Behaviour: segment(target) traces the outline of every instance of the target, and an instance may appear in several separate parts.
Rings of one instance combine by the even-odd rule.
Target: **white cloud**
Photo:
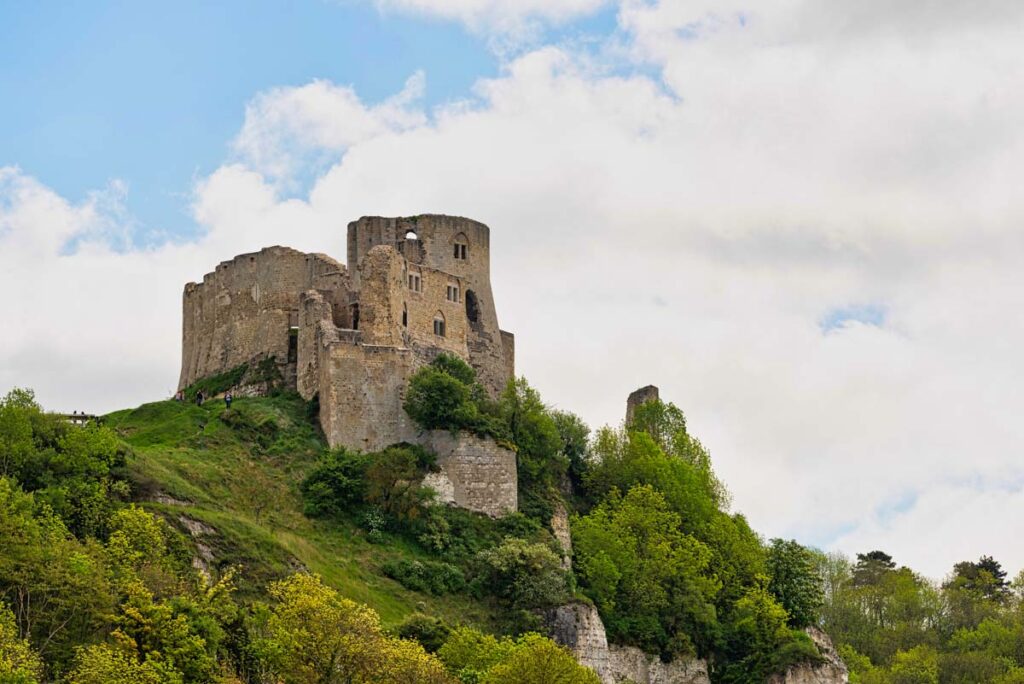
[[[420,71],[408,79],[402,91],[376,106],[364,106],[353,89],[318,80],[301,87],[277,88],[257,95],[247,106],[243,127],[234,142],[234,149],[248,165],[271,177],[287,178],[302,166],[314,163],[325,155],[335,158],[350,146],[390,131],[398,131],[425,124],[424,114],[416,106],[425,91],[425,75]]]
[[[596,423],[620,420],[628,391],[652,381],[684,409],[735,495],[735,503],[763,533],[835,542],[848,552],[879,548],[937,577],[959,560],[990,552],[1014,570],[1024,566],[1024,551],[991,522],[1021,518],[1022,375],[1024,212],[1018,189],[1024,166],[1024,56],[1018,48],[1020,8],[992,1],[969,15],[936,3],[915,3],[915,9],[876,2],[841,8],[794,0],[744,4],[624,1],[620,9],[622,52],[658,75],[607,77],[571,48],[542,47],[508,63],[499,77],[477,83],[475,100],[423,112],[415,79],[395,101],[371,107],[347,89],[323,81],[256,95],[236,144],[240,156],[198,183],[193,212],[207,233],[196,244],[116,252],[101,238],[119,221],[93,201],[73,206],[14,169],[0,174],[0,283],[7,293],[0,316],[22,323],[0,342],[0,384],[33,384],[50,406],[103,409],[140,401],[171,387],[177,374],[181,285],[237,253],[277,243],[344,256],[344,225],[358,215],[442,212],[476,217],[492,227],[492,270],[502,325],[517,334],[517,363],[548,399]],[[826,333],[819,324],[833,311],[858,306],[886,311],[880,325],[851,322]],[[282,200],[279,181],[330,158],[305,198]],[[445,5],[461,19],[491,5]],[[63,246],[81,234],[77,254],[61,256]]]
[[[459,22],[474,31],[521,38],[536,32],[542,24],[560,23],[591,14],[610,4],[610,0],[516,0],[512,2],[505,0],[373,0],[377,7],[385,11],[409,12]]]

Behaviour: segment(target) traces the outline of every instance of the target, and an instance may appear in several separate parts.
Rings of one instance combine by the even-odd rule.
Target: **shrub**
[[[457,567],[448,563],[405,559],[395,559],[385,562],[382,568],[385,575],[397,581],[411,591],[426,592],[437,596],[462,591],[466,585],[465,577],[462,571]]]
[[[313,517],[337,516],[349,512],[363,503],[367,492],[366,472],[369,466],[369,458],[364,454],[340,448],[326,453],[316,467],[302,483],[301,490],[304,496],[304,507],[306,515]]]
[[[452,630],[442,619],[419,613],[414,613],[401,623],[396,630],[399,637],[405,639],[413,640],[419,643],[429,653],[436,653],[445,643],[451,634]]]
[[[482,552],[477,556],[482,570],[477,580],[477,586],[491,594],[507,600],[513,608],[529,610],[561,604],[569,598],[568,576],[561,566],[561,560],[547,545],[516,538],[507,538],[500,546]]]
[[[418,370],[411,378],[404,405],[405,411],[423,429],[467,430],[483,436],[502,438],[504,434],[503,423],[497,415],[497,408],[477,381],[475,371],[461,359],[448,354],[441,354],[429,365]]]

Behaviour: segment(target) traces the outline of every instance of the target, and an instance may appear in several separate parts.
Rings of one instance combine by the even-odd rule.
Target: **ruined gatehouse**
[[[448,502],[495,515],[516,509],[516,455],[491,441],[471,436],[421,431],[402,409],[409,376],[444,352],[465,359],[476,371],[481,384],[495,396],[514,375],[514,335],[500,329],[490,285],[490,234],[487,225],[465,218],[437,215],[401,218],[364,217],[347,225],[347,265],[321,253],[308,254],[277,245],[221,263],[199,283],[188,283],[184,289],[182,359],[179,389],[246,364],[267,364],[271,358],[285,385],[307,399],[319,398],[320,422],[330,445],[375,452],[397,442],[419,443],[437,452],[442,472],[432,474],[430,483]]]

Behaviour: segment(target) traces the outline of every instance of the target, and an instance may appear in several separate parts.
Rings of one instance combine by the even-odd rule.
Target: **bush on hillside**
[[[505,437],[501,422],[495,415],[495,409],[481,385],[477,382],[475,370],[459,358],[449,354],[441,354],[429,365],[418,370],[411,378],[404,405],[405,411],[420,427],[427,429],[466,430],[482,436]]]
[[[402,558],[389,560],[383,564],[382,569],[385,575],[397,581],[411,591],[426,592],[437,596],[462,591],[466,585],[465,576],[459,568],[449,563],[406,559]]]

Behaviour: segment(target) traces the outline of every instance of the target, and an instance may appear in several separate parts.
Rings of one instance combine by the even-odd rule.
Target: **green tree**
[[[42,674],[42,663],[39,657],[34,653],[26,640],[19,638],[17,627],[13,613],[0,602],[0,682],[7,684],[36,684]]]
[[[716,622],[713,601],[720,587],[716,578],[705,575],[711,555],[706,545],[680,531],[681,519],[669,507],[662,494],[649,485],[633,487],[624,498],[613,493],[587,516],[573,520],[575,565],[583,591],[597,604],[612,638],[657,651],[692,653],[690,638],[697,638],[699,647],[706,648],[713,642]]]
[[[939,671],[938,654],[934,649],[928,646],[921,645],[907,651],[901,651],[896,654],[890,673],[890,677],[893,684],[939,684]]]
[[[509,657],[489,670],[482,680],[483,684],[600,684],[600,679],[594,671],[579,664],[568,650],[537,634],[528,634],[521,638]]]
[[[318,464],[300,485],[304,496],[305,514],[314,517],[340,516],[363,504],[366,495],[367,483],[366,473],[370,463],[369,457],[362,453],[349,451],[343,448],[338,448],[326,452]]]
[[[508,537],[499,546],[481,552],[477,558],[482,567],[481,577],[489,592],[508,601],[511,606],[518,609],[529,610],[561,604],[569,598],[569,592],[566,573],[562,570],[560,557],[546,545],[541,543],[533,543],[518,538]]]
[[[517,448],[517,468],[519,485],[520,509],[526,514],[546,522],[551,518],[554,502],[559,496],[557,489],[568,469],[568,459],[562,454],[564,445],[555,420],[548,409],[543,403],[538,392],[529,386],[525,378],[518,378],[509,382],[499,401],[499,411],[508,435]]]
[[[271,585],[270,593],[278,601],[271,609],[264,628],[254,640],[254,650],[271,663],[271,668],[284,684],[357,684],[376,682],[383,684],[407,684],[411,682],[441,684],[449,681],[441,662],[425,652],[419,644],[385,636],[381,630],[378,615],[370,608],[341,597],[314,575],[296,574]]]
[[[67,678],[67,684],[179,684],[183,681],[181,675],[161,664],[148,661],[139,662],[133,654],[106,644],[99,644],[81,650],[76,661],[76,665]]]
[[[813,553],[793,540],[787,541],[777,538],[770,541],[766,566],[769,576],[768,590],[778,601],[787,612],[790,626],[801,628],[816,623],[824,598],[823,594],[822,579],[818,573]]]

